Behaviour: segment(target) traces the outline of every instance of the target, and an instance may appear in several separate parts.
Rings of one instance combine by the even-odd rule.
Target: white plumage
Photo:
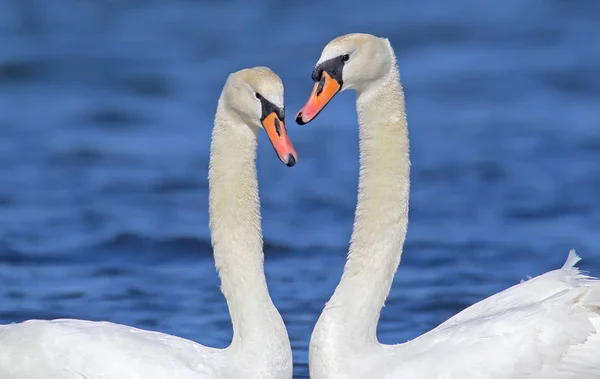
[[[50,321],[32,320],[17,324],[0,326],[0,379],[292,379],[292,356],[290,343],[284,323],[269,295],[264,274],[261,225],[255,160],[258,133],[261,127],[262,100],[257,98],[256,93],[283,109],[283,86],[278,76],[266,67],[256,67],[230,74],[219,101],[213,132],[209,173],[209,203],[211,235],[216,263],[221,280],[221,289],[227,301],[233,325],[233,339],[229,347],[222,349],[207,347],[191,341],[162,333],[147,331],[113,323],[63,319]],[[282,154],[294,150],[283,129],[280,135],[268,130],[269,136],[287,143],[277,146]]]
[[[580,259],[572,250],[563,267],[523,282],[473,305],[448,320],[433,330],[407,343],[390,347],[389,366],[393,369],[381,377],[390,378],[404,377],[437,378],[571,378],[575,379],[600,378],[600,281],[581,274],[574,264]],[[403,364],[392,361],[402,355]]]
[[[360,174],[355,221],[347,260],[341,280],[321,314],[312,334],[309,350],[309,364],[311,379],[584,379],[600,378],[600,283],[597,279],[582,275],[575,266],[579,259],[573,250],[562,268],[523,282],[473,305],[422,336],[398,345],[383,345],[378,342],[376,334],[378,320],[400,260],[407,231],[410,177],[409,140],[403,92],[394,52],[388,40],[365,34],[350,34],[334,39],[325,47],[315,69],[314,79],[318,81],[307,103],[298,114],[297,121],[303,125],[314,119],[336,93],[348,89],[355,89],[359,127],[360,151]]]

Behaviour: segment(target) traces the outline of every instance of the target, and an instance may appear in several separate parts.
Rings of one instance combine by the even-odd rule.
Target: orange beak
[[[293,145],[287,133],[284,122],[280,120],[276,113],[272,112],[262,120],[262,124],[280,160],[289,167],[291,167],[295,165],[297,161],[297,154]]]
[[[329,102],[341,89],[341,85],[325,71],[323,71],[321,79],[316,83],[310,96],[307,102],[298,113],[296,117],[296,121],[299,125],[303,125],[313,120]]]

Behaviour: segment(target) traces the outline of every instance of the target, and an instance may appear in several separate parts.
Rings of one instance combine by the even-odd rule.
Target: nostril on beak
[[[295,165],[296,164],[296,160],[294,156],[290,153],[288,156],[288,160],[286,164],[286,166],[291,167]]]
[[[322,92],[324,87],[325,82],[325,78],[323,75],[318,84],[317,90],[316,93],[317,98]]]

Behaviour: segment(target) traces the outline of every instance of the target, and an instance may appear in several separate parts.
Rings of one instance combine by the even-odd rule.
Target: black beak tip
[[[295,120],[298,125],[304,125],[307,123],[303,121],[302,116],[302,112],[300,111],[297,115],[295,119]]]
[[[295,157],[291,154],[289,154],[288,157],[287,163],[284,164],[289,167],[293,167],[296,163],[297,162]]]

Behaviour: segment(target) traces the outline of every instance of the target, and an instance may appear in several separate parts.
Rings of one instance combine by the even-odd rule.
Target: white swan
[[[325,47],[313,73],[314,89],[308,101],[298,114],[296,121],[300,124],[310,122],[337,92],[347,89],[355,89],[359,126],[360,148],[360,175],[355,220],[348,257],[341,280],[319,318],[312,335],[309,350],[310,375],[312,379],[402,378],[437,379],[534,378],[539,379],[564,378],[583,379],[600,377],[600,281],[583,275],[574,267],[579,257],[572,251],[563,267],[517,285],[469,307],[431,331],[411,341],[396,345],[382,345],[377,341],[376,330],[381,309],[388,294],[399,263],[407,230],[409,194],[409,145],[403,92],[394,53],[388,40],[364,34],[351,34],[334,39]]]
[[[219,100],[212,137],[209,176],[210,227],[216,265],[222,281],[222,292],[226,298],[233,325],[233,339],[230,346],[224,349],[210,348],[182,338],[111,323],[76,320],[30,321],[0,327],[0,379],[194,379],[217,378],[292,379],[292,352],[283,320],[272,302],[266,284],[263,265],[263,247],[255,160],[258,132],[263,126],[280,158],[289,167],[296,163],[296,153],[284,129],[283,86],[278,76],[266,67],[257,67],[230,74]]]

